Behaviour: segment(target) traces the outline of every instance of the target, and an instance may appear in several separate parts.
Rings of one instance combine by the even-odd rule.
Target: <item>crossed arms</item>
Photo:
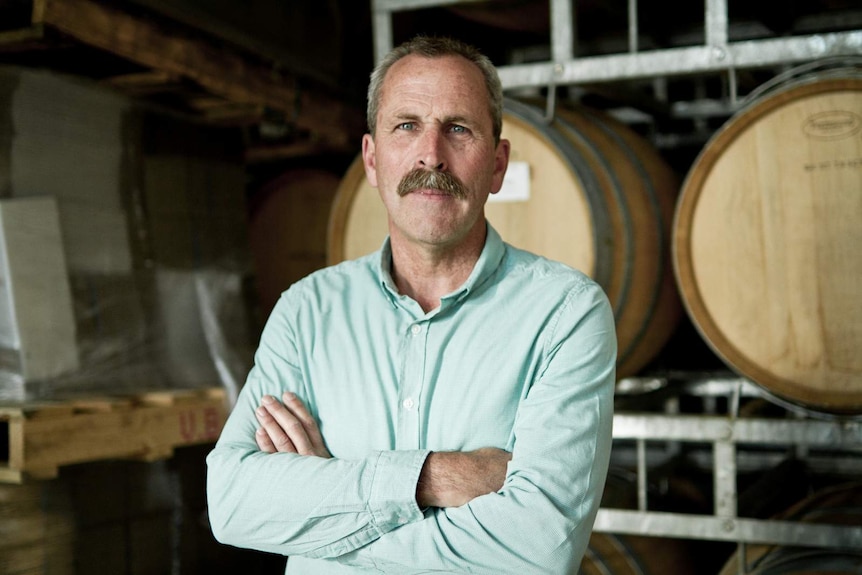
[[[422,468],[417,485],[416,500],[419,507],[460,507],[475,498],[501,489],[506,476],[506,469],[512,455],[501,449],[489,447],[467,452],[433,452],[428,455]],[[263,397],[261,405],[255,412],[261,427],[255,432],[255,439],[259,448],[266,453],[288,453],[325,458],[331,458],[316,421],[309,413],[300,399],[293,392],[285,392],[283,396],[283,403],[268,395]]]
[[[613,336],[613,317],[605,298],[595,290],[584,290],[566,301],[575,308],[554,318],[553,328],[543,335],[541,359],[518,405],[513,424],[492,447],[459,451],[399,448],[378,437],[377,448],[360,452],[344,448],[346,430],[340,433],[340,453],[331,458],[326,426],[319,430],[311,402],[297,383],[305,376],[293,341],[263,338],[261,342],[283,356],[253,369],[217,445],[208,458],[208,495],[212,530],[220,542],[287,555],[315,558],[402,575],[432,571],[448,572],[574,574],[587,543],[603,485],[609,455],[616,348]],[[359,427],[372,420],[364,417],[367,406],[355,405],[353,419],[339,421],[360,438]],[[450,417],[462,419],[472,414],[462,410]],[[287,324],[277,326],[276,334],[290,328]],[[475,385],[496,385],[493,379]],[[284,394],[286,388],[304,395]]]

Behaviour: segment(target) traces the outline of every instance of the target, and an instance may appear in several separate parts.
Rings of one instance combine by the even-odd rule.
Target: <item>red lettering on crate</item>
[[[187,442],[190,442],[195,440],[197,432],[197,424],[194,411],[185,410],[180,412],[179,417],[180,434],[183,440]]]
[[[198,414],[195,410],[184,410],[179,413],[179,422],[180,434],[184,442],[192,442],[204,440],[214,440],[218,438],[221,429],[222,421],[219,411],[216,407],[207,407],[202,410],[202,429],[200,428]]]
[[[222,424],[218,409],[214,407],[209,407],[204,409],[204,437],[208,439],[218,439]]]

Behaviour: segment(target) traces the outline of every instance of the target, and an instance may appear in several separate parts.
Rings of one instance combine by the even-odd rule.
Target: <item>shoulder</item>
[[[365,256],[323,268],[308,275],[294,283],[284,294],[295,292],[302,294],[313,293],[324,290],[339,288],[360,283],[370,282],[377,283],[379,276],[379,270],[380,252],[375,252]]]
[[[527,281],[540,284],[545,288],[552,286],[564,291],[594,291],[603,292],[602,288],[585,273],[560,262],[505,244],[506,251],[500,266],[501,276],[518,281]]]
[[[560,322],[578,324],[585,320],[596,321],[612,332],[614,323],[613,309],[603,288],[585,273],[562,263],[507,245],[505,256],[501,262],[499,279],[500,291],[522,306],[526,305],[532,313],[541,316],[544,311],[549,319],[549,326],[558,326]]]
[[[281,295],[276,307],[282,311],[324,307],[337,301],[367,293],[368,290],[379,284],[379,270],[380,252],[374,253],[317,270],[290,285]]]

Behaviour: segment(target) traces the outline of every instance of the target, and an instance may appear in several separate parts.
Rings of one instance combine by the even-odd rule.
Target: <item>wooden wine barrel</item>
[[[580,567],[579,575],[700,575],[710,562],[704,554],[702,549],[688,540],[650,536],[626,535],[593,531]],[[688,509],[702,509],[706,504],[704,495],[696,485],[681,476],[669,482],[667,477],[662,479],[668,492],[660,495],[658,485],[652,484],[648,489],[652,490],[651,499],[654,503],[659,500],[659,507],[668,510]],[[637,484],[635,475],[621,468],[612,466],[609,470],[602,497],[601,508],[637,509]]]
[[[326,242],[329,213],[341,179],[336,175],[324,169],[299,168],[287,171],[265,185],[252,198],[250,204],[249,245],[256,272],[256,283],[263,317],[267,316],[283,291],[297,280],[326,265]]]
[[[572,266],[592,276],[606,291],[614,309],[619,346],[618,377],[634,374],[656,356],[670,337],[682,312],[670,264],[669,245],[671,223],[678,187],[674,173],[647,142],[618,122],[585,108],[559,110],[552,124],[548,126],[537,109],[519,102],[507,101],[504,116],[503,137],[511,141],[510,172],[517,166],[529,169],[529,198],[512,201],[497,201],[494,195],[486,206],[486,217],[505,240],[513,245]],[[366,181],[361,158],[357,158],[342,180],[330,217],[328,259],[331,264],[363,255],[379,248],[387,232],[387,215],[377,193]]]
[[[714,135],[687,174],[675,214],[673,246],[674,265],[682,298],[693,323],[713,350],[732,368],[778,397],[816,411],[862,413],[862,407],[862,185],[862,78],[800,79],[741,110]]]
[[[588,546],[580,567],[579,575],[694,575],[698,573],[695,562],[689,558],[691,543],[683,540],[657,537],[622,535],[594,532],[590,538]]]
[[[857,549],[827,549],[754,545],[746,546],[746,573],[750,575],[829,575],[859,573],[862,568],[862,541]],[[780,520],[862,527],[862,483],[850,483],[821,490],[801,501],[776,518]],[[740,572],[738,563],[740,557],[737,551],[724,566],[719,575],[735,575]]]

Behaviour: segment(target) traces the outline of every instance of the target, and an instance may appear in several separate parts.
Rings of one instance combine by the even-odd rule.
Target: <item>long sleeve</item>
[[[503,490],[478,498],[459,508],[428,510],[425,520],[404,526],[339,559],[344,563],[380,569],[387,573],[409,574],[436,571],[463,573],[561,574],[576,573],[589,538],[604,483],[610,452],[615,358],[616,354],[613,320],[608,302],[596,287],[572,292],[558,321],[545,340],[547,358],[538,377],[519,406],[514,429],[514,448]]]
[[[215,448],[207,458],[208,469],[207,488],[210,520],[215,537],[223,543],[286,555],[302,555],[310,557],[334,557],[355,549],[408,522],[424,518],[415,503],[416,482],[428,452],[423,450],[401,451],[378,450],[359,455],[354,459],[327,459],[283,453],[269,454],[261,452],[253,439],[258,426],[254,413],[264,393],[279,397],[286,389],[305,395],[307,386],[295,359],[292,328],[284,301],[280,306],[265,328],[253,368]]]
[[[210,522],[217,540],[223,543],[286,555],[304,555],[310,557],[334,557],[350,551],[405,523],[422,519],[415,502],[415,486],[427,452],[374,452],[361,459],[351,461],[298,456],[293,454],[265,454],[226,435],[208,458],[208,489]]]

